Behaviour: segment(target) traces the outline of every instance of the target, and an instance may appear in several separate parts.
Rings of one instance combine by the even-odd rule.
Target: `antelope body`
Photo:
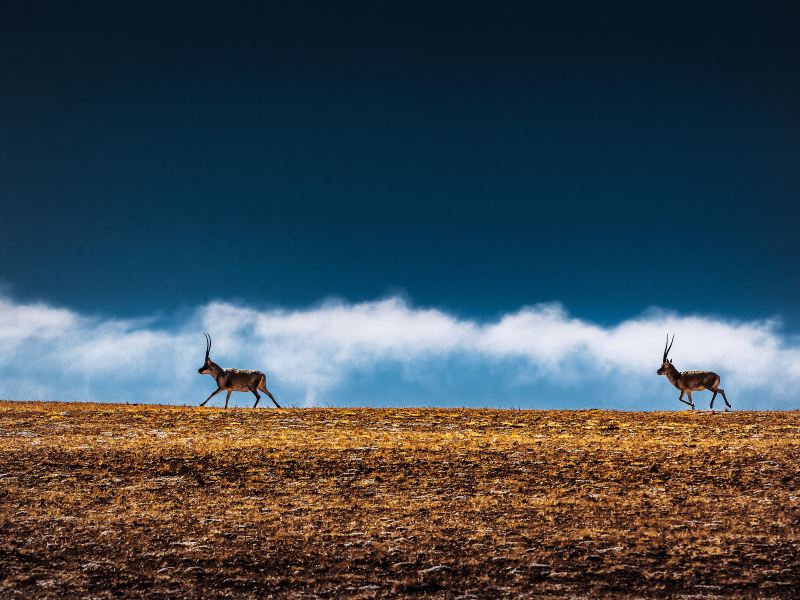
[[[719,387],[720,383],[720,375],[710,371],[688,371],[680,372],[672,365],[672,360],[667,357],[674,341],[674,334],[671,343],[668,334],[662,361],[662,366],[657,371],[657,375],[665,375],[670,382],[680,391],[679,400],[691,406],[692,411],[695,407],[692,398],[692,392],[697,391],[712,390],[713,394],[709,408],[713,410],[715,399],[718,393],[722,395],[728,410],[731,406],[723,389]],[[688,395],[688,401],[683,399],[684,394]]]
[[[273,402],[277,408],[281,408],[273,396],[266,387],[266,376],[263,372],[251,370],[224,369],[210,359],[210,353],[211,341],[210,337],[206,332],[207,346],[204,365],[198,370],[198,374],[210,374],[217,384],[217,389],[199,406],[204,406],[210,399],[223,390],[227,392],[225,403],[227,409],[230,396],[233,391],[252,392],[256,398],[253,408],[257,406],[260,400],[259,390],[264,392]]]

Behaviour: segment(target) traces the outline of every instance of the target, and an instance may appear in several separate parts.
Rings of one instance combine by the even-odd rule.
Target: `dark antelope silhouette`
[[[688,371],[680,372],[672,365],[672,360],[667,357],[674,341],[674,333],[671,342],[668,333],[661,367],[657,371],[657,375],[665,375],[672,384],[680,391],[679,400],[691,406],[692,411],[695,407],[692,398],[692,391],[698,391],[709,390],[713,391],[710,407],[713,411],[714,401],[718,393],[722,395],[728,410],[731,406],[727,398],[724,390],[719,387],[720,377],[716,373],[708,371]],[[683,399],[684,394],[688,395],[688,401]]]
[[[255,395],[256,399],[253,409],[257,406],[260,400],[259,389],[268,395],[277,408],[281,408],[273,396],[266,387],[266,375],[260,371],[232,369],[223,369],[210,359],[211,337],[206,332],[207,345],[204,365],[197,371],[201,374],[210,374],[217,384],[217,389],[199,406],[204,406],[210,399],[223,390],[227,391],[225,403],[226,409],[232,391],[249,391]]]

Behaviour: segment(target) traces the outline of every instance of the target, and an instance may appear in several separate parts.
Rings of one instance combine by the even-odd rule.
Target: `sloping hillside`
[[[432,595],[437,597],[646,596],[742,596],[791,597],[800,589],[800,413],[648,413],[403,409],[344,409],[230,410],[175,407],[2,402],[0,406],[0,597],[126,596],[131,597],[359,597]]]

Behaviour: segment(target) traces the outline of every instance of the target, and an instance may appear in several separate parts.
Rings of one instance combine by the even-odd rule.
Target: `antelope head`
[[[198,371],[199,374],[212,374],[211,367],[213,363],[210,358],[211,339],[209,334],[205,333],[207,344],[205,356],[205,360],[204,364]]]
[[[666,341],[662,361],[662,365],[657,371],[657,375],[666,375],[666,374],[671,366],[672,362],[668,357],[668,354],[671,348],[674,341],[674,333],[671,341],[670,341],[668,333]]]

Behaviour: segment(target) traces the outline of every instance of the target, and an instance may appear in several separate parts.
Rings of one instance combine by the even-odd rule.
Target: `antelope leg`
[[[217,394],[222,391],[222,389],[218,387],[205,401],[200,404],[201,407],[205,405],[211,398]]]
[[[228,406],[228,402],[232,392],[232,390],[228,390],[227,393],[225,403],[225,407],[227,410]]]
[[[262,387],[264,388],[260,388],[262,392],[263,390],[267,395],[273,402],[277,408],[281,408],[272,394],[266,387]]]

